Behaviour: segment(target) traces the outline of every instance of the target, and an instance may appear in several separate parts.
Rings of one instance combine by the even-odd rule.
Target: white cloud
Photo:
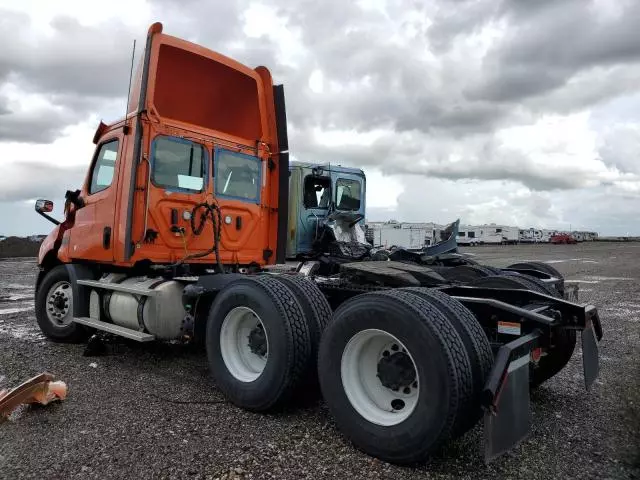
[[[640,33],[633,21],[640,9],[634,2],[578,1],[557,2],[463,1],[432,0],[408,3],[391,0],[300,2],[277,0],[214,2],[201,0],[113,0],[107,9],[96,9],[94,3],[79,1],[0,0],[0,39],[5,47],[0,55],[0,189],[4,192],[0,212],[23,211],[22,200],[40,191],[62,197],[65,179],[79,183],[93,152],[92,135],[100,119],[110,122],[123,114],[132,39],[137,38],[139,54],[150,22],[163,21],[165,32],[201,43],[254,67],[261,64],[270,68],[277,83],[285,83],[291,151],[298,159],[361,167],[368,175],[368,218],[448,222],[459,216],[464,223],[502,223],[560,228],[569,224],[616,234],[640,228],[635,221],[640,201],[640,84]],[[4,227],[10,232],[32,233],[41,223],[7,222]],[[47,175],[61,185],[51,185],[30,168],[45,164],[53,168]]]

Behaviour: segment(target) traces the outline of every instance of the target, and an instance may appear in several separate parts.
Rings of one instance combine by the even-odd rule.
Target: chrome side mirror
[[[61,223],[59,221],[51,217],[46,213],[53,212],[53,207],[54,205],[52,201],[44,199],[38,199],[35,203],[35,211],[56,225],[58,225]]]
[[[48,213],[53,211],[53,207],[54,205],[52,201],[43,199],[38,199],[35,203],[35,208],[36,212],[41,213]]]

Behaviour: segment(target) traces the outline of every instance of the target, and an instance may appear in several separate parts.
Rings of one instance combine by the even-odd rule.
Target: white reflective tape
[[[529,354],[526,355],[518,358],[510,362],[508,369],[508,372],[511,372],[529,363],[530,358]]]
[[[515,335],[520,336],[521,334],[521,327],[520,323],[499,321],[498,324],[498,333],[511,335]]]

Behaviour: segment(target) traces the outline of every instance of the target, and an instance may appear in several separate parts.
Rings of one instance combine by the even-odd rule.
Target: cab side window
[[[260,199],[261,175],[261,166],[260,161],[257,157],[218,148],[215,154],[215,192],[216,196],[228,197],[253,203],[259,203]]]
[[[206,162],[207,155],[205,149],[202,145],[189,141],[177,138],[161,136],[154,139],[152,147],[152,180],[154,185],[168,189],[195,192],[201,192],[205,184]]]
[[[329,177],[323,177],[307,176],[304,181],[304,204],[305,208],[320,208],[324,209],[328,208],[330,198],[331,180]]]
[[[360,208],[361,198],[361,191],[360,182],[356,180],[339,178],[336,183],[336,202],[338,210],[357,210]]]
[[[104,190],[110,186],[113,180],[115,169],[115,165],[118,151],[119,141],[116,139],[103,144],[102,144],[98,153],[92,174],[91,183],[89,189],[89,194],[93,194]]]

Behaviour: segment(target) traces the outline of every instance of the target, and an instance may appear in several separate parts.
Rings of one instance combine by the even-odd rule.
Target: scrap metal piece
[[[15,408],[22,404],[37,404],[46,405],[53,401],[64,400],[67,394],[67,385],[61,381],[54,381],[54,376],[46,372],[35,376],[16,387],[10,390],[4,390],[0,391],[0,421],[5,420]]]

